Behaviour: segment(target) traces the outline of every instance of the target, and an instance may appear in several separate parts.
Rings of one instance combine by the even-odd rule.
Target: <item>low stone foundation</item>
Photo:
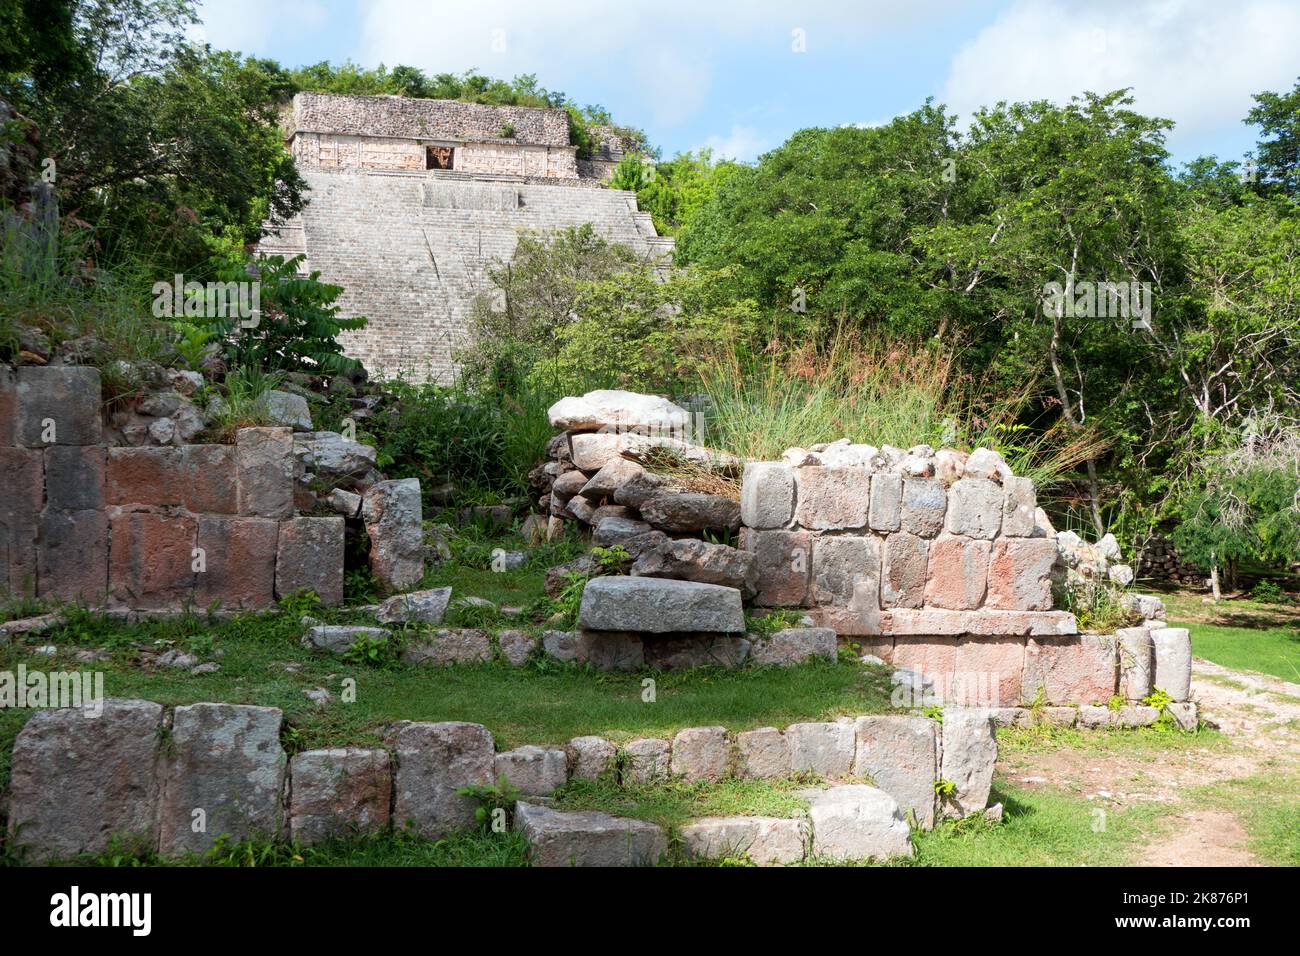
[[[134,838],[165,855],[206,851],[223,833],[236,840],[256,837],[315,842],[333,835],[408,827],[429,838],[476,826],[476,801],[457,792],[465,787],[505,780],[531,801],[543,800],[573,778],[593,778],[620,768],[623,783],[646,783],[675,777],[691,783],[729,778],[779,779],[804,770],[827,780],[871,780],[915,826],[928,828],[940,817],[960,817],[986,807],[996,756],[993,713],[985,710],[947,710],[942,723],[921,716],[874,715],[732,733],[721,727],[686,728],[669,740],[646,738],[618,746],[600,737],[578,737],[561,746],[525,746],[497,753],[490,731],[472,722],[400,723],[391,728],[383,748],[344,748],[308,751],[289,756],[281,745],[282,713],[276,708],[210,703],[168,708],[145,700],[108,700],[97,718],[72,708],[34,713],[18,736],[13,750],[8,829],[12,840],[38,862],[104,850],[114,835]],[[940,780],[954,784],[947,796],[936,797]]]

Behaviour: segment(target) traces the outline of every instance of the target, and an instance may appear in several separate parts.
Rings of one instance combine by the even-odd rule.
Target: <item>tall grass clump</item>
[[[1015,471],[1045,487],[1060,479],[1070,468],[1100,452],[1105,445],[1091,432],[1070,432],[1064,425],[1034,430],[1022,420],[1030,411],[1036,390],[1032,382],[1011,395],[989,396],[982,394],[972,376],[961,369],[956,352],[935,339],[869,338],[860,333],[841,331],[824,341],[755,355],[729,345],[701,366],[701,386],[708,399],[702,438],[711,447],[750,460],[777,460],[785,450],[848,438],[856,443],[907,448],[920,444],[963,449],[990,447],[1001,452]]]

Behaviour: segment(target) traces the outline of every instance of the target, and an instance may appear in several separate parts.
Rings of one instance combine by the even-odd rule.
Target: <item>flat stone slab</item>
[[[792,666],[816,658],[835,662],[838,654],[836,632],[829,628],[793,628],[779,631],[765,640],[756,641],[751,649],[751,657],[755,664],[764,665]]]
[[[485,727],[467,722],[407,723],[397,731],[393,743],[397,761],[393,821],[396,828],[403,828],[409,823],[423,836],[436,839],[453,830],[472,828],[476,822],[475,814],[478,804],[472,797],[460,795],[457,791],[468,786],[494,783],[495,757],[493,736]]]
[[[159,828],[159,850],[165,855],[207,851],[223,833],[236,841],[252,837],[279,837],[283,820],[282,799],[287,757],[278,739],[283,715],[277,708],[211,703],[199,703],[175,708],[165,769]]]
[[[1061,611],[1019,611],[986,609],[970,611],[928,609],[897,609],[880,612],[877,633],[901,636],[1013,635],[1028,636],[1069,635],[1078,633],[1077,622],[1073,614]]]
[[[591,391],[579,397],[571,396],[559,400],[548,409],[548,418],[552,427],[564,431],[585,431],[603,429],[615,431],[635,431],[656,434],[683,434],[690,423],[690,412],[661,397],[622,390],[603,389]]]
[[[584,630],[659,633],[690,632],[725,633],[743,633],[745,629],[741,592],[735,588],[696,582],[644,577],[606,576],[590,580],[584,589],[579,616],[579,627]]]
[[[704,818],[682,827],[680,832],[683,844],[688,854],[701,859],[747,858],[754,863],[762,865],[795,863],[804,859],[808,841],[808,824],[805,820],[750,816]]]
[[[387,639],[390,635],[388,631],[382,628],[352,625],[317,625],[309,628],[301,640],[303,646],[324,650],[336,654],[343,654],[359,640]]]
[[[642,821],[616,817],[597,811],[566,812],[520,801],[515,806],[514,829],[522,833],[529,845],[529,856],[534,866],[560,867],[567,866],[599,867],[655,865],[666,850],[667,844],[664,832],[659,826]]]
[[[856,747],[853,768],[854,776],[867,778],[897,801],[905,812],[911,810],[918,825],[927,829],[933,825],[935,814],[935,782],[938,769],[938,724],[926,718],[896,715],[861,716],[855,721]]]
[[[441,624],[452,595],[452,590],[449,586],[395,595],[382,602],[376,612],[376,619],[382,623],[424,623]]]
[[[844,785],[820,792],[812,798],[809,814],[812,830],[812,852],[814,856],[835,860],[884,860],[895,857],[911,857],[913,853],[908,825],[897,802],[883,790],[864,785]]]
[[[565,784],[568,776],[566,751],[559,748],[544,748],[533,745],[525,745],[513,750],[497,754],[495,760],[495,772],[498,780],[503,778],[524,796],[547,796]]]
[[[89,718],[83,710],[64,708],[34,712],[18,735],[13,747],[10,789],[9,836],[16,845],[25,846],[32,862],[105,850],[112,835],[136,835],[151,845],[157,840],[157,754],[163,707],[147,700],[104,700],[103,713]]]
[[[380,749],[338,748],[302,752],[291,758],[290,775],[289,831],[294,843],[309,844],[355,831],[372,832],[387,829],[390,819],[392,773],[388,752]]]

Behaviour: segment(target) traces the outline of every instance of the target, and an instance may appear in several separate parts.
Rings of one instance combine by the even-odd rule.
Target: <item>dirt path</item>
[[[1193,746],[1161,752],[1155,761],[1150,753],[1119,752],[1098,754],[1066,747],[1054,751],[1012,753],[999,760],[999,777],[1025,787],[1053,787],[1084,798],[1108,809],[1119,809],[1145,802],[1169,803],[1174,816],[1170,827],[1138,852],[1137,858],[1150,865],[1187,866],[1242,866],[1259,864],[1247,848],[1247,833],[1233,812],[1227,809],[1179,808],[1188,788],[1252,776],[1283,766],[1300,766],[1300,686],[1269,676],[1231,670],[1200,659],[1194,661],[1192,693],[1200,705],[1202,718],[1220,730],[1226,739],[1204,747]]]

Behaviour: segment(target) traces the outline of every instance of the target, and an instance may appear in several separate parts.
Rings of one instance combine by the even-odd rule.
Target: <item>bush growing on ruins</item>
[[[343,287],[321,282],[318,270],[302,276],[298,269],[305,259],[301,254],[286,260],[280,256],[251,258],[238,253],[215,257],[221,282],[260,282],[261,313],[253,327],[245,327],[238,317],[210,319],[211,328],[225,339],[231,366],[252,367],[267,371],[296,371],[334,374],[356,370],[360,363],[345,355],[337,336],[342,332],[364,328],[368,320],[364,317],[340,317],[337,301]]]

